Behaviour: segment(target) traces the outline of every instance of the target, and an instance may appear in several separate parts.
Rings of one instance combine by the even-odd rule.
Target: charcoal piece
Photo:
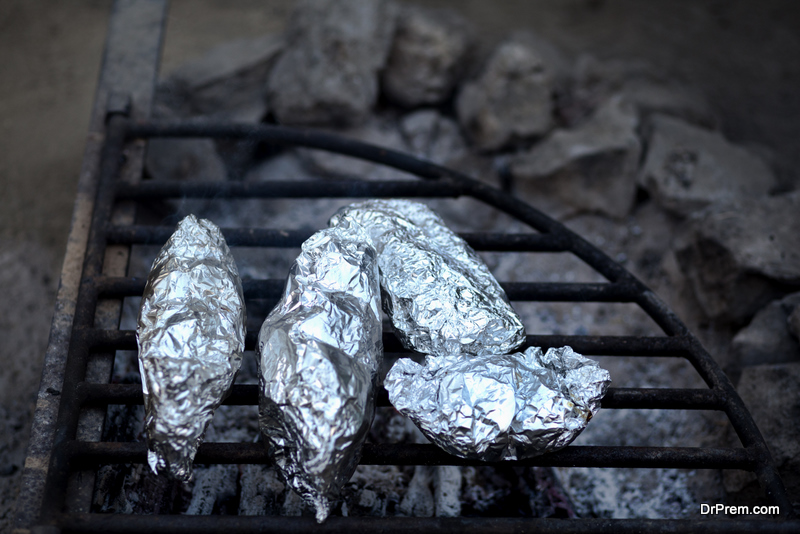
[[[271,71],[267,85],[268,104],[280,124],[354,125],[365,121],[378,98],[379,86],[379,72],[384,66],[390,50],[396,15],[394,5],[386,0],[306,0],[299,3],[289,22],[287,32],[287,47]]]
[[[547,133],[552,127],[554,73],[538,48],[526,39],[514,38],[501,43],[490,58],[484,70],[478,79],[464,84],[456,100],[456,108],[460,124],[475,147],[482,151],[494,151],[519,141],[539,137]]]
[[[473,45],[473,32],[468,23],[455,12],[444,10],[433,10],[412,6],[403,6],[400,11],[392,47],[382,77],[383,90],[391,100],[409,108],[422,105],[439,104],[448,98],[464,73],[470,50]]]

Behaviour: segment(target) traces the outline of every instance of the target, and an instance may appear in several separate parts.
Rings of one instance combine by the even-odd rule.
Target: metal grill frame
[[[688,329],[653,292],[609,257],[564,226],[504,192],[452,170],[398,152],[315,131],[262,125],[147,122],[157,66],[166,6],[164,0],[116,0],[93,120],[94,137],[90,135],[73,223],[40,394],[33,440],[26,464],[17,527],[34,532],[183,532],[250,531],[324,532],[366,528],[389,532],[448,530],[475,532],[539,531],[544,532],[710,532],[738,530],[800,531],[800,520],[794,519],[791,502],[760,432],[729,379]],[[477,199],[529,225],[539,233],[519,234],[464,233],[463,237],[477,250],[516,252],[570,252],[606,278],[609,283],[504,283],[511,301],[606,302],[635,303],[664,330],[664,337],[528,335],[525,346],[557,347],[567,345],[584,354],[645,357],[664,356],[686,358],[705,381],[709,389],[610,388],[602,408],[715,410],[725,412],[744,447],[737,448],[573,446],[544,456],[503,465],[538,466],[721,469],[738,469],[755,472],[768,503],[780,506],[783,516],[761,521],[727,521],[488,518],[404,518],[334,517],[318,526],[312,518],[160,515],[138,516],[88,513],[69,491],[79,486],[78,497],[91,496],[94,472],[101,464],[146,463],[145,443],[105,443],[81,430],[92,414],[104,414],[109,404],[142,404],[141,386],[103,383],[91,374],[109,377],[114,351],[136,349],[134,332],[118,330],[121,298],[141,295],[145,280],[115,275],[120,269],[108,266],[110,251],[122,253],[125,264],[131,244],[164,244],[173,228],[133,226],[132,204],[156,198],[215,198],[428,197],[454,198],[465,196]],[[139,183],[145,140],[156,137],[199,137],[249,140],[320,149],[383,164],[419,176],[419,181],[368,182],[364,181],[301,182],[241,183]],[[489,465],[450,456],[432,445],[366,445],[361,464],[388,465]],[[262,445],[249,443],[204,443],[197,452],[197,463],[254,464],[269,463]],[[309,234],[298,230],[222,229],[230,246],[298,247]],[[285,280],[254,280],[244,284],[245,299],[278,299]],[[257,386],[236,385],[226,404],[257,405]],[[392,334],[384,334],[386,352],[406,352]],[[255,346],[255,333],[248,333],[246,349]],[[53,355],[66,350],[66,363]],[[133,58],[118,66],[120,54]],[[129,74],[120,79],[119,68],[126,67]],[[130,89],[123,99],[115,89]],[[389,405],[384,391],[378,404]],[[76,257],[83,263],[76,277]],[[74,244],[84,236],[85,248]]]

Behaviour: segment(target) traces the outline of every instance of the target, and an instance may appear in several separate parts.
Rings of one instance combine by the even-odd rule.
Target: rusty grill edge
[[[94,206],[75,308],[57,416],[39,514],[31,532],[208,532],[226,529],[233,531],[340,532],[358,527],[390,532],[456,529],[467,532],[539,531],[544,532],[662,532],[799,531],[800,523],[792,514],[792,505],[761,434],[730,381],[699,342],[655,294],[613,260],[564,226],[510,195],[457,172],[394,151],[310,130],[262,125],[143,122],[130,117],[126,99],[108,98]],[[628,467],[738,469],[755,472],[768,503],[781,506],[781,519],[728,521],[489,518],[407,518],[333,517],[321,526],[308,518],[281,517],[128,515],[64,512],[70,475],[79,470],[93,470],[104,464],[145,463],[145,444],[84,441],[77,438],[80,414],[91,407],[104,409],[110,404],[142,404],[141,386],[86,382],[87,363],[97,354],[136,348],[134,332],[95,327],[95,316],[99,299],[141,295],[143,279],[103,275],[103,262],[108,245],[163,244],[172,228],[111,224],[115,202],[176,197],[252,198],[397,197],[473,197],[533,227],[539,234],[464,234],[464,238],[479,251],[571,252],[606,278],[609,283],[504,283],[510,300],[578,302],[635,302],[665,331],[666,337],[528,335],[526,346],[570,346],[587,355],[669,356],[688,359],[710,388],[706,389],[611,388],[602,403],[603,408],[716,410],[725,412],[742,443],[743,448],[611,447],[575,446],[531,460],[503,464],[525,466]],[[282,145],[315,148],[361,158],[415,174],[423,181],[368,182],[346,181],[308,184],[284,182],[260,183],[133,183],[117,180],[131,145],[153,137],[197,137],[246,139]],[[377,465],[484,465],[445,454],[433,445],[367,445],[361,463]],[[261,445],[246,443],[204,443],[198,451],[197,463],[269,463]],[[297,247],[309,234],[298,230],[222,229],[231,246]],[[244,283],[245,297],[277,302],[284,280],[258,280]],[[256,386],[236,385],[225,404],[257,404]],[[386,352],[405,352],[393,336],[385,335]],[[129,1],[115,3],[114,17],[120,17]],[[248,334],[247,349],[255,345],[255,333]],[[378,405],[389,405],[384,391]],[[150,1],[163,11],[165,2]]]

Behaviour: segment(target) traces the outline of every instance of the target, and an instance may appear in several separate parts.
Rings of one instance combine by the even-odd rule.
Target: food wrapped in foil
[[[427,356],[423,366],[409,359],[399,359],[386,376],[384,384],[394,407],[413,421],[429,439],[450,453],[460,457],[488,461],[524,459],[565,447],[577,437],[597,411],[610,381],[609,373],[595,362],[576,353],[569,347],[548,350],[544,355],[539,347],[532,347],[523,352],[506,355],[465,356],[461,355]]]
[[[282,299],[262,325],[258,340],[260,395],[260,426],[270,455],[279,471],[290,487],[315,508],[317,521],[324,521],[341,488],[349,479],[357,466],[362,446],[374,415],[374,396],[377,384],[377,373],[383,353],[378,270],[375,251],[365,233],[357,225],[346,225],[317,232],[302,245],[302,252],[291,269]]]
[[[390,317],[396,332],[405,347],[422,353],[440,355],[453,353],[480,354],[507,353],[522,344],[525,338],[524,328],[519,317],[510,305],[505,293],[479,256],[458,236],[446,227],[441,219],[425,205],[403,200],[372,200],[344,207],[330,219],[329,226],[335,226],[347,223],[360,225],[368,231],[378,253],[384,309]]]
[[[146,284],[138,319],[137,338],[146,416],[145,423],[148,445],[148,462],[153,472],[166,471],[178,480],[186,481],[191,478],[194,456],[215,410],[225,398],[241,365],[245,336],[245,305],[241,283],[235,262],[218,227],[211,222],[189,215],[180,222],[176,230],[155,259]]]

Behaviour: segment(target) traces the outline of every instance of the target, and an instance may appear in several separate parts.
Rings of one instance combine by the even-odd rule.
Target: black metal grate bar
[[[392,167],[426,179],[441,179],[452,175],[446,168],[400,152],[317,130],[266,125],[221,123],[185,122],[163,122],[153,121],[149,123],[132,123],[127,133],[130,139],[161,137],[245,139],[252,141],[259,141],[281,146],[299,146],[333,152]],[[457,187],[465,185],[458,179],[453,184]]]
[[[796,534],[797,523],[789,521],[782,522],[773,519],[732,521],[715,519],[702,521],[634,519],[567,519],[438,517],[422,518],[392,518],[391,531],[400,534],[415,534],[431,532],[458,532],[462,534],[499,534],[535,532],[539,534],[562,534],[566,532],[577,534],[603,533],[612,534],[636,534],[660,532],[676,533],[715,534],[766,532]],[[370,517],[333,517],[318,525],[313,518],[288,518],[269,516],[172,516],[168,515],[124,516],[73,514],[65,515],[61,523],[64,532],[86,532],[131,534],[140,532],[174,534],[215,534],[221,531],[246,533],[287,532],[294,534],[328,534],[346,532],[387,532],[386,519]]]
[[[461,235],[475,250],[505,252],[567,252],[567,242],[558,236],[534,234],[462,233]],[[244,228],[225,228],[221,230],[229,246],[240,247],[256,247],[297,248],[315,232],[313,230]],[[136,244],[163,245],[174,231],[173,227],[129,226],[109,228],[107,235],[108,243],[131,245]]]
[[[631,285],[602,283],[517,282],[502,282],[500,283],[510,300],[548,302],[634,302],[639,295]],[[147,280],[140,278],[104,278],[97,281],[96,287],[99,297],[114,298],[133,296],[141,296]],[[245,299],[277,299],[282,295],[286,280],[276,279],[250,280],[242,282]]]
[[[461,195],[461,189],[454,184],[445,182],[420,182],[416,180],[367,182],[353,179],[345,181],[295,181],[291,182],[279,181],[260,183],[222,182],[146,182],[138,184],[117,184],[117,198],[122,199],[141,200],[175,198],[205,198],[224,199],[247,198],[362,198],[421,197],[457,197]]]
[[[648,336],[606,336],[528,335],[521,349],[532,346],[546,348],[570,345],[578,352],[596,356],[636,356],[640,357],[669,356],[678,357],[687,355],[689,344],[687,338]],[[112,330],[84,329],[76,333],[75,340],[82,350],[92,351],[137,350],[135,332],[131,330]],[[384,351],[388,353],[411,353],[403,347],[391,332],[383,332]],[[245,339],[245,350],[253,350],[256,344],[256,332],[248,332]]]
[[[718,391],[707,389],[630,388],[610,388],[602,402],[602,409],[677,409],[700,410],[725,410],[725,399]],[[78,385],[77,394],[85,405],[105,406],[110,404],[133,405],[143,405],[143,396],[140,384],[97,384],[84,382]],[[239,384],[233,386],[230,394],[223,404],[228,405],[256,405],[258,401],[257,385]],[[378,394],[377,406],[391,407],[385,389],[381,388]]]
[[[751,470],[754,463],[749,451],[743,448],[645,447],[571,446],[555,452],[529,459],[503,462],[504,465],[516,467],[540,466],[555,467],[596,467],[599,463],[606,467],[647,468],[730,469]],[[402,466],[425,465],[488,466],[497,464],[452,456],[432,444],[368,444],[363,445],[361,465],[397,465]],[[146,444],[137,442],[67,442],[64,446],[70,460],[81,463],[82,467],[124,463],[146,463]],[[197,464],[271,464],[263,443],[206,443],[200,445],[196,458]]]

